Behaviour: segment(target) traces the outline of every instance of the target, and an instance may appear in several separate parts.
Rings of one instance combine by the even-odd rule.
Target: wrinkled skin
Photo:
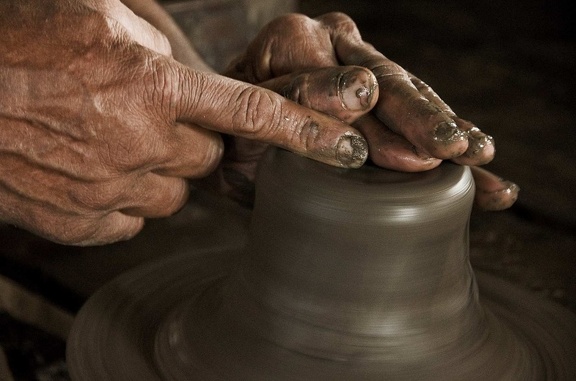
[[[463,164],[481,164],[493,156],[492,141],[453,114],[430,89],[361,41],[353,23],[343,15],[328,15],[316,20],[294,15],[271,22],[227,75],[262,86],[256,87],[218,76],[203,62],[167,14],[153,0],[123,0],[139,17],[117,0],[7,0],[0,3],[0,92],[4,98],[0,106],[0,222],[13,224],[60,243],[83,245],[103,244],[133,237],[142,227],[145,218],[170,215],[181,207],[187,198],[188,178],[201,178],[215,169],[223,154],[222,136],[232,142],[218,173],[229,190],[250,188],[257,161],[266,144],[273,144],[332,165],[357,167],[365,161],[369,144],[372,161],[385,167],[410,171],[426,170],[449,158]],[[518,190],[490,173],[473,167],[478,189],[478,205],[497,210],[511,205]],[[486,142],[484,149],[476,150],[462,136]],[[368,142],[349,123],[353,123],[368,138]],[[452,118],[464,133],[453,130]],[[414,89],[433,102],[415,96]],[[434,129],[441,121],[447,122],[442,129]],[[287,101],[276,92],[302,105]],[[250,193],[239,192],[240,199]]]
[[[188,178],[203,177],[215,169],[223,153],[222,133],[274,144],[332,165],[358,167],[366,160],[367,144],[359,132],[348,124],[290,101],[272,91],[208,72],[201,62],[194,71],[194,55],[182,56],[190,58],[187,67],[173,59],[171,45],[165,36],[116,0],[5,0],[0,3],[0,132],[0,221],[26,229],[56,242],[80,245],[102,244],[130,238],[142,228],[145,218],[171,215],[184,204],[188,193]]]
[[[470,165],[476,182],[476,204],[483,210],[500,210],[510,207],[516,200],[519,189],[516,185],[478,167],[491,161],[495,152],[493,139],[470,122],[458,117],[428,85],[388,59],[369,44],[363,41],[353,21],[346,15],[339,13],[330,13],[314,19],[296,14],[280,17],[266,26],[250,45],[245,53],[231,65],[226,75],[272,89],[304,105],[330,114],[351,123],[361,131],[368,140],[371,160],[377,165],[394,170],[415,172],[434,168],[444,160],[451,160],[457,164]],[[337,104],[326,102],[320,108],[317,102],[309,102],[310,97],[304,98],[299,95],[322,87],[315,83],[323,80],[316,73],[323,68],[344,68],[343,64],[369,68],[378,80],[373,100],[378,100],[374,108],[354,115],[347,114],[345,109]],[[254,163],[263,147],[255,143],[235,139],[227,153],[221,169],[221,183],[229,184],[229,192],[237,198],[246,200],[251,195],[237,191],[243,183],[253,180]],[[294,86],[305,90],[295,91]]]

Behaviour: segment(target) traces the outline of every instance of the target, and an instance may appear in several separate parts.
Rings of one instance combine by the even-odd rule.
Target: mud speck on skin
[[[494,144],[494,140],[492,136],[488,135],[484,135],[479,137],[475,137],[471,136],[469,140],[469,147],[466,153],[467,156],[470,157],[474,156],[483,150],[486,146]]]
[[[368,154],[367,142],[364,138],[356,135],[348,135],[342,137],[338,142],[336,155],[337,159],[342,166],[353,168],[358,168],[363,165],[367,158]]]
[[[434,140],[440,142],[448,144],[464,140],[468,138],[468,134],[458,128],[455,122],[447,123],[449,122],[440,122],[436,127],[434,131]]]
[[[520,187],[516,184],[510,181],[506,181],[506,188],[492,192],[483,192],[490,197],[488,199],[489,202],[485,205],[483,209],[487,211],[492,211],[490,210],[498,211],[506,208],[517,200]],[[502,197],[503,194],[507,194],[511,197]]]

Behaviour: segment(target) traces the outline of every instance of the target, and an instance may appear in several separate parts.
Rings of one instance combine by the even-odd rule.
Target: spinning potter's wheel
[[[332,168],[280,150],[269,150],[260,170],[248,246],[242,251],[207,250],[175,256],[124,274],[97,292],[79,312],[68,342],[68,366],[73,380],[312,380],[576,380],[576,318],[572,313],[491,276],[472,272],[468,258],[468,220],[473,197],[473,181],[467,167],[445,164],[432,171],[416,174],[397,173],[366,166],[356,171]]]

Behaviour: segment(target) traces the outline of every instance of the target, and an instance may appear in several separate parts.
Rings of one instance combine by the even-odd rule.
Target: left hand
[[[491,162],[495,152],[493,139],[470,122],[458,117],[451,109],[430,87],[376,50],[373,46],[363,41],[355,24],[349,17],[341,13],[330,13],[315,19],[296,14],[280,17],[267,25],[250,45],[245,54],[236,60],[225,74],[231,77],[270,88],[302,104],[299,91],[286,92],[287,88],[309,89],[311,85],[320,81],[301,80],[311,72],[345,67],[340,65],[351,65],[370,69],[377,79],[377,94],[371,97],[371,104],[359,113],[343,120],[350,122],[364,134],[370,146],[370,158],[375,164],[389,169],[412,172],[432,169],[446,159],[462,165],[470,165],[476,182],[476,203],[481,209],[498,210],[507,208],[515,202],[519,188],[514,184],[476,166]],[[338,117],[343,111],[340,105],[327,106],[322,111]],[[245,150],[230,151],[240,157],[240,161],[247,163]],[[305,105],[318,109],[318,103]],[[378,100],[373,109],[369,112],[377,98]]]
[[[267,89],[184,66],[171,57],[171,46],[165,36],[141,19],[117,0],[75,0],[73,8],[66,0],[2,0],[0,6],[0,94],[0,222],[16,225],[53,241],[65,244],[86,245],[104,244],[130,238],[142,228],[145,219],[170,215],[183,205],[188,195],[188,178],[201,178],[217,167],[223,150],[221,132],[273,144],[332,165],[355,167],[362,165],[367,155],[367,143],[360,133],[349,125],[325,114],[297,104]]]

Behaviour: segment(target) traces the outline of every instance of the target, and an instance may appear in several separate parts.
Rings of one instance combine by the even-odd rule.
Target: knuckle
[[[420,79],[410,74],[409,73],[409,77],[411,82],[419,91],[423,92],[427,92],[431,91],[431,87],[423,81]]]
[[[175,80],[174,70],[164,59],[154,59],[153,61],[151,57],[147,61],[146,66],[150,67],[147,77],[144,82],[145,98],[152,101],[155,105],[168,106],[169,111],[174,109],[174,105],[178,104],[178,93],[177,88],[178,84]],[[153,109],[165,111],[164,107],[158,107]]]
[[[165,203],[163,216],[169,216],[175,213],[181,209],[187,201],[189,188],[187,181],[183,179],[179,179],[179,185],[175,185],[172,189],[171,193]]]
[[[381,88],[385,89],[393,86],[406,83],[409,79],[405,70],[399,65],[394,62],[387,59],[376,58],[372,58],[362,63],[362,64],[373,72]]]
[[[99,163],[99,166],[104,168],[108,174],[116,172],[123,172],[135,170],[155,163],[164,157],[166,146],[165,142],[168,138],[168,134],[169,128],[161,126],[159,122],[148,120],[143,120],[133,121],[129,120],[119,125],[113,126],[108,126],[104,129],[99,137],[96,150]]]
[[[141,165],[142,159],[142,152],[140,148],[143,142],[144,137],[137,132],[125,129],[122,131],[117,131],[114,138],[108,139],[102,142],[99,152],[100,160],[106,167],[112,170],[119,170],[119,171],[132,169]]]
[[[140,104],[135,106],[140,108],[141,112],[149,118],[157,123],[170,124],[175,122],[181,114],[193,114],[193,110],[184,110],[183,106],[190,107],[196,104],[194,101],[200,98],[202,94],[202,89],[206,89],[205,80],[202,75],[186,69],[186,68],[165,57],[152,56],[145,58],[145,72],[140,85],[142,89],[141,94],[136,94],[137,98],[141,100]]]
[[[317,20],[321,21],[325,25],[342,32],[355,32],[357,29],[356,23],[352,19],[351,17],[346,14],[342,12],[330,12],[326,14],[321,16]]]
[[[308,72],[295,77],[281,90],[281,94],[286,98],[302,105],[308,106],[307,102],[307,98],[305,96],[306,92],[305,90],[307,87],[310,76]]]
[[[68,191],[68,195],[71,200],[83,210],[94,211],[99,211],[99,212],[112,210],[116,208],[116,206],[121,204],[124,198],[124,192],[125,186],[117,181],[104,181],[97,184],[90,184],[83,186],[79,186]]]
[[[271,22],[268,26],[268,31],[273,30],[271,31],[277,30],[283,33],[286,33],[286,30],[297,30],[311,21],[309,17],[305,15],[296,13],[292,13],[290,14],[282,15]]]
[[[319,124],[309,118],[301,127],[294,130],[293,133],[293,141],[295,147],[304,147],[304,151],[309,151],[318,145],[318,141],[321,136]]]
[[[253,138],[265,139],[270,135],[275,134],[281,125],[281,104],[278,98],[274,97],[272,93],[266,90],[250,87],[240,91],[232,120],[233,120],[232,130],[235,135]]]
[[[104,216],[86,221],[82,229],[77,229],[67,236],[66,244],[77,246],[91,246],[102,245],[130,239],[139,233],[144,228],[144,218],[138,217],[132,217],[126,216],[117,211]]]

